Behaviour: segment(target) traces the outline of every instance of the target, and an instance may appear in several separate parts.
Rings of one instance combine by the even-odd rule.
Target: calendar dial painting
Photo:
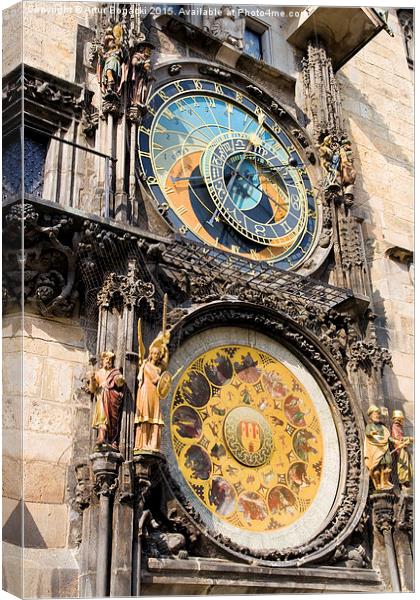
[[[170,431],[171,443],[182,478],[189,487],[190,493],[203,508],[209,522],[219,521],[234,538],[236,531],[247,532],[249,542],[258,534],[260,539],[257,545],[271,543],[277,538],[277,544],[287,545],[287,533],[298,530],[300,522],[318,526],[322,511],[320,494],[325,488],[332,457],[332,446],[337,443],[336,435],[329,432],[325,438],[321,420],[326,413],[326,405],[322,406],[321,415],[306,386],[286,363],[268,352],[251,346],[250,345],[218,345],[197,356],[184,370],[178,380],[170,409]],[[329,508],[334,498],[333,492],[327,503]],[[337,476],[337,472],[329,472],[333,481]],[[329,415],[329,427],[333,421]]]
[[[189,238],[257,262],[268,261],[284,269],[294,269],[305,261],[313,249],[318,228],[319,215],[311,183],[302,158],[287,131],[276,122],[268,112],[245,94],[228,86],[201,79],[184,79],[165,84],[150,99],[150,109],[139,130],[139,152],[140,162],[147,184],[161,211],[177,231]]]

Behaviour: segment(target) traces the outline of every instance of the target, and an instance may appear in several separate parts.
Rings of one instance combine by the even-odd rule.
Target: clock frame
[[[273,101],[269,104],[253,97],[256,88],[233,73],[223,72],[223,81],[215,80],[212,69],[199,64],[179,64],[176,76],[168,77],[175,69],[162,66],[157,72],[157,85],[150,99],[148,114],[144,117],[138,133],[140,164],[143,182],[157,208],[174,231],[189,240],[202,242],[211,248],[240,256],[258,269],[268,263],[284,270],[298,270],[304,274],[314,271],[326,255],[326,248],[318,245],[323,225],[322,203],[312,184],[318,179],[317,168],[308,162],[302,142],[306,138],[293,119]],[[244,125],[229,128],[226,123],[232,119]],[[213,119],[206,124],[203,114]]]

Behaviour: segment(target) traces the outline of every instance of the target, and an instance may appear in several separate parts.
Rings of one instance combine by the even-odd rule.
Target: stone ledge
[[[148,569],[142,572],[142,595],[155,594],[155,586],[159,586],[159,594],[177,595],[182,588],[183,593],[208,594],[210,588],[212,593],[227,593],[231,594],[246,593],[272,593],[345,592],[378,592],[384,589],[377,572],[369,569],[348,569],[339,567],[271,568],[249,565],[214,559],[192,558],[186,560],[165,558],[159,559],[149,558],[147,562]]]

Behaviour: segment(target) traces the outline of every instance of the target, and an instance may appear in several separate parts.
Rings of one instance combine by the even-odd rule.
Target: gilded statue
[[[139,369],[138,380],[139,384],[136,401],[135,426],[135,437],[134,454],[145,450],[150,451],[160,451],[162,429],[164,425],[160,403],[168,394],[173,379],[167,369],[169,357],[168,350],[170,335],[166,328],[166,295],[165,295],[163,324],[162,331],[150,345],[147,358],[144,358],[144,347],[141,334],[141,323],[139,319]]]
[[[334,141],[332,135],[327,135],[318,146],[318,148],[321,166],[325,175],[325,187],[331,187],[337,183],[338,172],[340,160],[340,157],[336,147],[337,145]]]
[[[95,410],[93,418],[92,426],[97,432],[96,446],[99,450],[108,447],[118,452],[121,414],[123,398],[123,389],[125,381],[119,369],[114,367],[115,355],[112,351],[105,351],[101,353],[101,366],[99,370],[92,372],[88,374],[89,381],[88,386],[90,392],[95,395],[96,401]]]
[[[119,93],[122,82],[122,72],[123,54],[122,45],[123,29],[120,22],[113,27],[107,28],[105,34],[102,45],[97,47],[98,57],[99,59],[97,68],[98,80],[101,86],[101,89],[104,96],[113,96]]]
[[[376,405],[371,405],[368,409],[369,422],[366,427],[365,434],[364,455],[365,463],[368,469],[375,490],[382,491],[393,489],[393,485],[390,479],[392,468],[392,457],[390,449],[390,443],[393,439],[389,430],[381,421],[380,409]]]
[[[411,457],[407,449],[407,447],[413,443],[413,437],[405,436],[403,427],[404,415],[402,411],[398,410],[394,410],[392,414],[392,420],[391,433],[394,443],[395,449],[392,451],[396,453],[397,461],[397,474],[400,485],[404,487],[410,487],[412,479],[412,466]]]
[[[353,195],[353,188],[356,177],[356,171],[354,167],[353,161],[351,142],[345,139],[340,142],[328,134],[318,146],[320,162],[325,175],[325,187],[330,188],[335,186],[342,187],[345,194]]]

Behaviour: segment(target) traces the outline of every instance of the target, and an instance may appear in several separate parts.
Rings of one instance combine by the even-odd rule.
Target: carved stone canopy
[[[299,49],[304,50],[308,41],[313,38],[322,39],[326,45],[328,56],[332,59],[335,72],[340,68],[367,44],[370,40],[384,29],[389,29],[386,23],[373,8],[328,6],[322,7],[308,6],[302,12],[300,17],[293,26],[288,38],[288,42]],[[348,23],[351,23],[352,35],[349,35]]]

